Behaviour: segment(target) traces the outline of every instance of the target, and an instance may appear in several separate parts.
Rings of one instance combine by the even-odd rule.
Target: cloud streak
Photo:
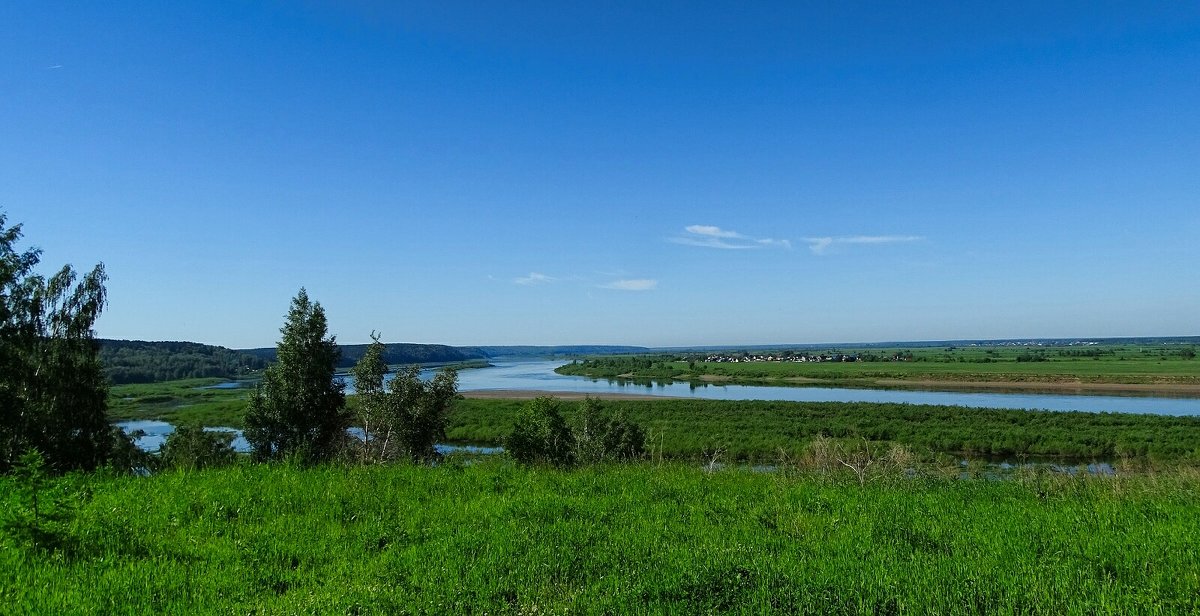
[[[710,225],[689,225],[684,228],[684,234],[669,238],[671,242],[684,245],[731,250],[738,250],[772,248],[791,249],[791,242],[785,239],[759,238],[754,238],[738,232]]]
[[[824,237],[809,237],[803,239],[814,254],[821,255],[827,254],[828,250],[839,245],[883,244],[896,243],[904,243],[924,240],[922,236],[896,235],[873,236],[859,235],[858,236]]]
[[[530,286],[550,283],[556,281],[557,279],[538,272],[531,272],[528,276],[520,277],[514,279],[513,282],[519,285]]]
[[[650,291],[657,288],[658,281],[653,279],[621,279],[604,284],[599,286],[599,288],[612,290],[629,291]]]

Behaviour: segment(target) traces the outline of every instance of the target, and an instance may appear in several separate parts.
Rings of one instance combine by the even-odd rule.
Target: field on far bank
[[[889,614],[922,613],[1123,614],[1196,613],[1200,608],[1200,547],[1200,477],[1187,472],[1140,477],[1075,477],[1032,473],[1012,482],[895,475],[862,485],[846,475],[706,471],[678,464],[609,466],[567,471],[522,468],[497,459],[469,465],[294,468],[252,464],[200,472],[169,472],[149,477],[71,476],[55,486],[72,497],[75,506],[53,548],[39,548],[0,534],[0,602],[4,611],[25,614],[224,614],[228,613],[413,614],[686,613]],[[4,508],[20,507],[11,478],[0,478]]]
[[[1117,391],[1200,396],[1200,364],[1191,345],[1155,345],[1051,346],[1023,347],[969,347],[869,349],[835,349],[813,351],[697,354],[693,353],[588,358],[558,369],[559,373],[600,378],[659,379],[757,384],[816,384],[834,386],[940,388],[1077,390],[1082,391]],[[790,361],[803,354],[811,361]]]

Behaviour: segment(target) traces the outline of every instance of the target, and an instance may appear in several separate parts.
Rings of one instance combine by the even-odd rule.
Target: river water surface
[[[1113,412],[1172,415],[1200,415],[1200,399],[1153,396],[1087,395],[1066,394],[896,390],[799,386],[762,386],[726,384],[650,383],[559,375],[553,372],[563,361],[515,361],[493,360],[494,367],[459,371],[459,390],[463,392],[498,390],[530,390],[550,392],[577,392],[599,394],[635,394],[700,399],[832,402],[873,402],[963,406],[967,407],[1062,411]],[[354,391],[348,379],[347,391]]]

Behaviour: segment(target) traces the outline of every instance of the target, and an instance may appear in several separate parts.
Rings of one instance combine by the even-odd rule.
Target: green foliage
[[[641,426],[627,419],[624,412],[606,413],[601,402],[597,398],[586,397],[579,406],[577,423],[573,431],[575,439],[575,460],[582,464],[594,464],[609,461],[620,461],[641,458],[645,453],[645,433]]]
[[[524,405],[517,414],[504,440],[506,451],[517,461],[524,464],[546,464],[563,467],[577,463],[588,464],[635,459],[643,456],[645,445],[645,434],[641,426],[627,419],[623,412],[607,413],[598,399],[588,397],[583,400],[575,413],[576,421],[574,427],[564,418],[561,403],[553,397],[539,397]]]
[[[600,465],[566,472],[542,467],[525,469],[500,459],[469,465],[318,466],[242,465],[188,474],[165,473],[143,478],[85,475],[78,488],[93,495],[76,509],[73,531],[82,547],[74,558],[49,558],[10,542],[0,547],[0,612],[19,614],[642,614],[1194,614],[1200,612],[1195,540],[1200,534],[1200,477],[1192,470],[1102,478],[1032,475],[1007,481],[963,480],[934,476],[861,483],[852,475],[758,473],[732,469],[708,474],[694,465]],[[0,498],[6,506],[15,502],[12,478],[0,478]]]
[[[150,383],[192,378],[238,378],[250,372],[260,370],[267,366],[267,361],[254,355],[221,347],[188,342],[153,342],[118,340],[100,340],[100,359],[109,382],[116,384]]]
[[[183,425],[177,427],[167,438],[159,451],[160,464],[164,468],[194,470],[224,466],[234,463],[237,455],[232,446],[233,434],[228,432],[207,431],[199,427]]]
[[[547,464],[557,466],[569,466],[575,462],[575,437],[562,415],[559,400],[549,397],[538,397],[522,407],[513,424],[512,429],[504,441],[505,450],[517,461],[524,464]]]
[[[420,366],[413,366],[406,370],[397,372],[389,384],[387,403],[391,426],[397,437],[401,453],[408,456],[412,461],[430,461],[438,457],[434,447],[439,440],[444,440],[451,409],[457,395],[457,372],[452,369],[442,369],[429,383],[419,380]]]
[[[334,378],[339,352],[333,337],[327,338],[327,323],[324,311],[320,304],[311,302],[302,288],[293,300],[285,325],[281,328],[282,338],[277,346],[278,361],[266,370],[262,381],[251,397],[246,417],[245,436],[254,449],[254,457],[259,460],[275,460],[294,458],[306,463],[331,459],[345,439],[349,416],[345,409],[344,383]]]
[[[5,217],[0,213],[0,473],[10,468],[23,452],[35,448],[44,456],[47,467],[55,472],[103,466],[113,444],[113,431],[105,416],[106,384],[97,354],[93,325],[106,303],[104,266],[100,264],[80,279],[69,265],[47,278],[33,272],[42,254],[36,248],[17,253],[15,245],[22,235],[20,224],[4,229]]]
[[[31,449],[22,455],[13,470],[14,486],[18,501],[6,509],[2,522],[5,533],[19,542],[40,550],[50,550],[62,547],[69,541],[68,523],[72,513],[69,501],[56,487],[48,474],[43,456],[36,450]]]
[[[434,446],[446,436],[445,432],[452,407],[457,396],[457,372],[449,368],[441,370],[429,383],[419,379],[420,366],[413,366],[397,371],[385,388],[384,379],[387,369],[383,359],[387,349],[373,332],[373,343],[352,370],[356,385],[356,414],[364,435],[361,447],[361,459],[366,462],[376,462],[404,458],[415,462],[435,460],[439,457]]]
[[[154,468],[158,462],[156,456],[138,447],[136,441],[146,435],[143,430],[136,430],[128,434],[119,429],[114,429],[114,443],[105,467],[120,474],[143,474]]]
[[[379,334],[371,333],[372,343],[349,372],[354,379],[356,394],[355,414],[359,425],[363,431],[363,442],[361,448],[361,458],[363,462],[376,462],[384,460],[391,441],[390,423],[386,398],[385,379],[388,368],[382,357],[386,347],[379,341]]]

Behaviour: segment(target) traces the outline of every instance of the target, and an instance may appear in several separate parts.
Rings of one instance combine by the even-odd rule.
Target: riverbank
[[[1033,393],[1200,398],[1200,364],[1191,348],[1166,345],[1111,345],[1084,349],[1065,347],[1007,348],[883,349],[850,353],[833,350],[824,353],[802,354],[787,352],[772,354],[731,353],[714,355],[666,354],[585,358],[556,368],[558,375],[637,382],[787,387],[792,386],[865,389],[1013,393]]]

